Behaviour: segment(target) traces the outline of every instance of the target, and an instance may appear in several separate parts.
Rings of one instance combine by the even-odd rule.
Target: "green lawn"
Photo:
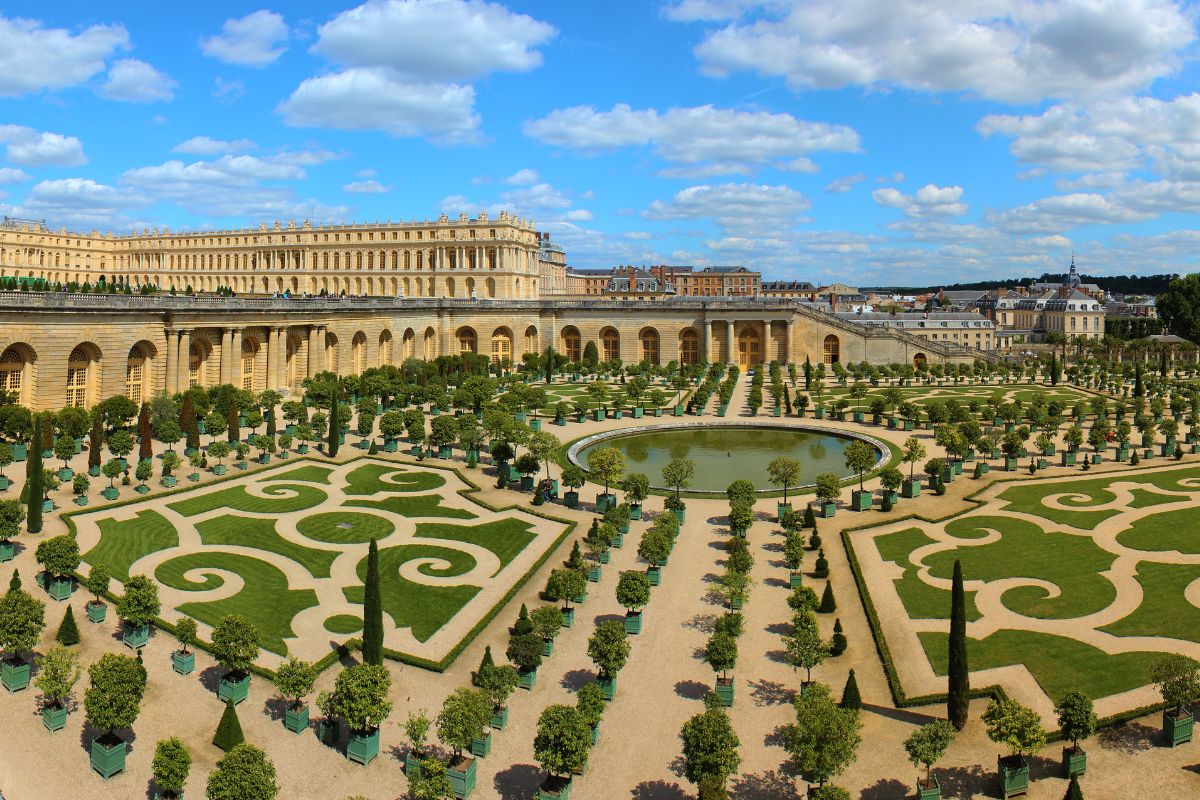
[[[363,620],[359,617],[343,614],[331,616],[325,620],[324,625],[325,629],[332,633],[341,634],[352,634],[357,633],[363,629]]]
[[[405,562],[420,558],[434,558],[449,562],[447,567],[438,569],[426,563],[418,569],[421,574],[444,577],[461,575],[470,571],[475,565],[474,559],[464,552],[432,545],[408,544],[379,549],[380,585],[384,611],[391,616],[397,626],[410,628],[417,641],[425,641],[442,627],[468,602],[478,593],[480,587],[467,585],[431,586],[413,583],[400,576],[399,569]],[[343,589],[348,602],[359,604],[363,603],[363,586],[354,586]],[[366,572],[365,556],[356,569],[360,579],[365,580]]]
[[[1070,690],[1079,690],[1093,698],[1100,698],[1149,684],[1151,665],[1162,657],[1160,653],[1144,652],[1110,655],[1096,648],[1069,638],[1028,631],[999,630],[981,640],[968,639],[968,661],[972,670],[976,671],[1024,663],[1044,691],[1056,703]],[[934,670],[939,675],[947,675],[948,635],[940,632],[920,632],[919,637]]]
[[[500,559],[502,569],[535,539],[529,524],[519,519],[510,518],[498,520],[475,526],[466,526],[443,523],[417,523],[415,533],[416,537],[455,540],[478,545],[492,551]]]
[[[373,463],[368,463],[355,469],[347,475],[346,495],[357,496],[371,496],[379,493],[398,492],[425,492],[440,488],[445,485],[445,478],[435,472],[429,471],[405,472],[398,470],[396,466]],[[395,473],[389,481],[383,481],[382,476]]]
[[[283,639],[295,637],[290,622],[299,612],[318,604],[314,590],[289,590],[286,575],[261,559],[213,550],[181,555],[162,563],[154,574],[157,580],[167,586],[183,591],[203,591],[221,587],[225,580],[217,574],[208,574],[201,580],[189,580],[184,574],[191,570],[209,568],[226,570],[238,574],[246,584],[236,595],[221,600],[184,603],[177,610],[213,627],[226,615],[239,614],[253,622],[259,630],[263,648],[280,655],[288,653]]]
[[[153,510],[138,512],[133,519],[123,521],[105,517],[97,522],[102,537],[95,546],[82,556],[82,560],[89,564],[102,564],[108,568],[112,576],[123,582],[128,580],[130,566],[144,556],[179,545],[178,533],[167,519]]]
[[[319,489],[301,484],[273,484],[260,489],[268,497],[259,497],[249,494],[244,486],[238,485],[181,500],[167,505],[170,509],[184,516],[193,516],[220,508],[253,513],[287,513],[316,507],[327,499],[326,494]],[[296,496],[288,496],[293,492]]]
[[[1094,479],[1065,482],[1033,483],[1009,487],[998,498],[1007,502],[1005,509],[1040,516],[1055,522],[1084,530],[1092,530],[1101,522],[1119,513],[1119,510],[1106,510],[1088,511],[1086,507],[1111,503],[1115,496],[1108,488],[1113,481],[1142,483],[1169,491],[1189,491],[1180,485],[1181,480],[1200,478],[1200,467],[1179,470],[1109,476]],[[1144,507],[1177,501],[1184,498],[1165,496],[1142,490],[1134,490],[1132,507]],[[1084,495],[1083,499],[1062,499],[1061,504],[1079,511],[1046,507],[1041,501],[1047,496],[1066,493]]]
[[[918,528],[911,528],[877,537],[875,541],[883,560],[893,562],[905,568],[904,577],[895,583],[896,589],[909,617],[915,619],[950,619],[951,595],[950,591],[932,586],[920,579],[917,568],[909,559],[909,555],[914,549],[935,542]],[[975,606],[973,592],[964,592],[968,621],[975,621],[981,616]]]
[[[279,555],[303,565],[314,578],[326,578],[330,576],[330,569],[339,552],[310,548],[289,541],[278,534],[273,519],[243,518],[225,515],[201,522],[196,527],[204,545],[235,545],[254,548]]]
[[[310,464],[278,475],[273,475],[263,480],[286,480],[310,482],[329,485],[329,477],[332,473],[332,469],[314,464]]]
[[[394,527],[390,520],[375,515],[343,511],[333,511],[308,516],[298,522],[297,530],[306,537],[321,542],[336,544],[360,544],[391,535],[394,531]]]
[[[1115,557],[1096,546],[1088,537],[1057,533],[1049,533],[1030,523],[1009,518],[973,515],[948,522],[945,529],[950,535],[965,539],[979,538],[986,534],[985,528],[999,530],[1002,535],[997,542],[936,553],[927,559],[931,574],[937,577],[951,578],[955,559],[961,560],[966,580],[992,581],[1013,577],[1037,578],[1058,585],[1061,594],[1051,599],[1041,587],[1024,586],[1009,590],[1001,597],[1004,604],[1015,612],[1031,617],[1061,619],[1082,616],[1101,610],[1111,604],[1117,594],[1112,584],[1098,573],[1108,569]]]
[[[467,510],[442,505],[439,495],[414,495],[410,496],[390,496],[379,499],[364,500],[364,499],[349,500],[343,505],[351,507],[373,508],[392,512],[407,517],[441,517],[461,519],[474,519],[479,516]]]
[[[1130,615],[1100,630],[1119,636],[1160,636],[1189,641],[1200,641],[1200,610],[1187,601],[1184,593],[1187,586],[1200,577],[1200,565],[1186,565],[1141,563],[1138,568],[1137,579],[1143,590],[1142,600],[1138,608]]]

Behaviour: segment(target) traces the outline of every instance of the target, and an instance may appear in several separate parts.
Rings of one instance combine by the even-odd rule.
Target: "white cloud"
[[[574,222],[584,222],[593,220],[593,215],[591,211],[584,209],[575,209],[567,211],[563,215],[563,219]]]
[[[239,79],[227,80],[217,75],[214,79],[214,87],[212,91],[212,96],[222,103],[230,103],[238,99],[245,94],[246,90],[244,82]]]
[[[541,178],[536,170],[524,168],[504,179],[506,183],[513,185],[525,185],[537,183]]]
[[[856,184],[866,180],[866,175],[861,173],[851,175],[842,177],[834,180],[825,186],[825,191],[831,193],[845,193],[851,191]]]
[[[226,140],[214,139],[204,135],[199,135],[191,138],[175,146],[172,150],[174,152],[201,155],[216,155],[233,153],[256,148],[256,143],[248,139]]]
[[[892,187],[876,189],[871,194],[872,198],[877,204],[902,210],[907,216],[916,218],[960,216],[967,212],[967,204],[960,202],[964,191],[960,186],[939,187],[933,184],[926,184],[917,191],[915,195],[907,195]]]
[[[289,37],[288,26],[280,14],[266,10],[258,10],[242,18],[225,20],[220,34],[199,40],[203,54],[230,64],[253,67],[265,67],[278,59],[287,48],[282,45]]]
[[[360,178],[370,178],[374,177],[378,174],[376,169],[372,168],[365,168],[356,172],[356,176]]]
[[[343,186],[343,190],[349,193],[376,194],[380,194],[390,192],[392,187],[383,185],[377,180],[371,179],[352,182],[348,183]]]
[[[723,21],[738,18],[757,7],[766,4],[759,0],[679,0],[665,9],[665,13],[668,18],[683,22],[704,21]]]
[[[846,126],[798,119],[789,114],[716,108],[711,105],[682,108],[636,110],[625,104],[618,104],[608,111],[598,111],[592,106],[578,106],[555,110],[543,118],[524,123],[524,133],[547,144],[588,152],[611,150],[623,147],[652,145],[657,156],[681,166],[662,171],[666,177],[695,177],[724,174],[747,174],[768,164],[790,171],[815,171],[815,166],[804,154],[822,151],[857,152],[861,141],[856,131]]]
[[[6,152],[8,160],[14,163],[27,166],[80,166],[87,163],[81,142],[78,138],[50,132],[40,132],[26,126],[12,125],[0,125],[0,142],[8,143]]]
[[[561,191],[545,182],[541,182],[501,193],[501,198],[507,206],[517,209],[565,209],[571,207],[571,200]]]
[[[39,21],[26,19],[11,19],[0,17],[0,92],[0,96],[14,97],[45,90],[53,91],[81,84],[104,70],[106,60],[116,52],[129,48],[129,34],[122,25],[93,25],[76,34],[62,28],[44,28]]]
[[[438,141],[450,143],[475,141],[480,120],[474,109],[474,88],[468,85],[407,83],[384,70],[352,69],[305,80],[277,109],[287,125],[303,127],[322,127],[356,130],[381,130],[395,137],[429,136]]]
[[[989,223],[1008,233],[1029,234],[1059,233],[1072,227],[1089,225],[1137,222],[1152,218],[1155,214],[1149,211],[1136,211],[1103,195],[1092,193],[1073,193],[1046,198],[1002,212],[989,214],[987,218]]]
[[[67,178],[55,180],[42,181],[32,187],[22,204],[14,209],[17,215],[52,220],[57,224],[65,224],[82,227],[109,227],[121,224],[124,220],[124,211],[146,205],[147,199],[136,192],[98,183],[90,179]]]
[[[9,184],[20,183],[29,180],[30,176],[22,170],[8,167],[0,168],[0,184]]]
[[[109,69],[107,80],[98,88],[98,93],[105,98],[125,102],[144,103],[171,100],[178,83],[167,75],[146,62],[128,58],[115,61]]]
[[[668,201],[655,200],[643,213],[644,218],[658,220],[685,219],[711,219],[727,231],[739,229],[745,233],[755,233],[793,227],[809,207],[809,201],[801,193],[783,185],[773,186],[745,183],[740,184],[702,185],[692,186],[679,191]]]
[[[848,86],[893,87],[935,92],[965,92],[1010,103],[1036,102],[1045,98],[1111,95],[1138,89],[1178,70],[1184,50],[1196,40],[1191,10],[1172,0],[1079,0],[1051,3],[987,1],[948,3],[938,0],[810,0],[796,4],[766,3],[750,19],[733,21],[709,33],[695,51],[704,72],[718,77],[742,70],[783,77],[793,90],[832,89]],[[721,3],[729,17],[749,3]]]
[[[497,71],[525,72],[542,65],[542,55],[535,49],[557,34],[553,26],[523,14],[513,13],[502,5],[476,0],[370,0],[342,13],[318,28],[318,40],[311,49],[333,61],[350,67],[387,68],[411,80],[441,83],[467,80]]]

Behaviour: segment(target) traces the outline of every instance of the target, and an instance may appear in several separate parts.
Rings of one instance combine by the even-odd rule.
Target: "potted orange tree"
[[[225,672],[218,683],[218,697],[223,702],[232,700],[235,705],[246,699],[251,681],[249,669],[259,652],[260,640],[257,628],[250,620],[239,615],[227,615],[219,621],[212,634],[211,652]]]
[[[1169,746],[1174,747],[1192,740],[1194,718],[1187,706],[1200,695],[1200,665],[1195,660],[1181,654],[1166,655],[1152,666],[1151,676],[1168,706],[1163,713],[1163,732]]]
[[[998,773],[1001,795],[1004,799],[1028,793],[1029,785],[1029,765],[1025,756],[1039,750],[1046,742],[1046,732],[1041,726],[1039,714],[1013,700],[1005,698],[991,701],[982,718],[987,728],[987,735],[993,742],[1008,746],[1010,755],[998,757]]]
[[[309,720],[309,709],[303,698],[311,692],[318,674],[317,670],[312,664],[292,656],[283,662],[276,671],[275,684],[286,700],[284,716],[285,727],[296,734],[307,728]]]
[[[916,729],[903,744],[913,766],[924,765],[926,769],[925,779],[918,779],[916,788],[917,800],[941,800],[940,784],[932,772],[932,764],[942,757],[954,738],[955,730],[952,724],[947,720],[938,720]]]
[[[626,663],[631,650],[624,624],[620,621],[608,619],[598,623],[588,642],[587,653],[598,670],[598,682],[605,698],[609,700],[613,699],[617,690],[617,675]]]

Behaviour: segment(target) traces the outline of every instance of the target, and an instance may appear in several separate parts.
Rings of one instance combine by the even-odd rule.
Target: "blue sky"
[[[315,221],[434,218],[441,212],[512,210],[553,234],[577,266],[666,263],[744,263],[774,277],[822,282],[932,284],[1063,270],[1073,252],[1084,273],[1193,272],[1200,236],[1200,94],[1196,94],[1196,7],[1167,0],[1076,0],[1072,2],[892,0],[683,0],[595,3],[488,3],[469,0],[372,0],[362,5],[294,2],[273,7],[219,2],[161,7],[116,3],[6,4],[0,21],[0,212],[75,230],[193,229],[311,218]]]

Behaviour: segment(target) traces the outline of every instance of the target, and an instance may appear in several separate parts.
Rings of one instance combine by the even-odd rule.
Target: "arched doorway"
[[[415,333],[412,328],[407,328],[404,332],[402,339],[402,355],[406,359],[415,357]]]
[[[581,343],[581,336],[579,330],[573,326],[567,326],[562,329],[561,334],[562,350],[567,360],[572,362],[576,362],[580,361],[582,356]]]
[[[95,376],[94,363],[98,360],[97,351],[92,344],[80,344],[74,348],[68,356],[66,385],[65,406],[88,407],[91,403],[93,393],[92,388]]]
[[[761,338],[756,328],[746,326],[737,336],[738,350],[738,364],[740,368],[747,369],[761,363]]]
[[[33,395],[32,386],[32,365],[36,359],[32,350],[29,346],[22,343],[11,345],[0,354],[0,388],[12,394],[18,404],[29,406]]]
[[[423,356],[426,361],[433,361],[437,356],[437,335],[432,327],[428,327],[425,332],[423,338]]]
[[[493,364],[500,364],[506,361],[511,364],[512,359],[513,339],[511,331],[506,327],[500,327],[495,330],[491,337],[491,360]]]
[[[151,352],[149,343],[143,342],[137,342],[130,350],[127,356],[125,376],[125,394],[134,403],[138,405],[152,397],[152,373]]]
[[[458,354],[473,353],[477,353],[477,334],[471,327],[462,327],[457,331],[456,336],[458,344]]]
[[[927,356],[923,353],[917,353],[913,358],[913,365],[914,369],[921,371],[925,369],[927,365]]]
[[[601,344],[601,356],[603,361],[612,361],[620,359],[620,336],[616,329],[611,327],[606,327],[600,332]]]
[[[540,349],[538,338],[538,331],[535,326],[531,325],[526,328],[524,339],[524,353],[538,353]]]
[[[340,374],[339,369],[339,341],[337,336],[333,333],[327,332],[325,345],[327,370],[336,374]]]
[[[840,340],[836,335],[830,334],[825,337],[823,345],[823,363],[828,364],[840,363]]]
[[[639,337],[640,360],[655,365],[659,364],[659,335],[656,329],[652,328],[645,328],[640,332]]]
[[[696,331],[690,327],[681,332],[679,342],[680,363],[684,365],[694,364],[699,362],[699,337]]]
[[[257,341],[249,336],[244,336],[242,343],[241,370],[241,389],[248,391],[255,392],[255,363],[259,350],[259,345]]]

